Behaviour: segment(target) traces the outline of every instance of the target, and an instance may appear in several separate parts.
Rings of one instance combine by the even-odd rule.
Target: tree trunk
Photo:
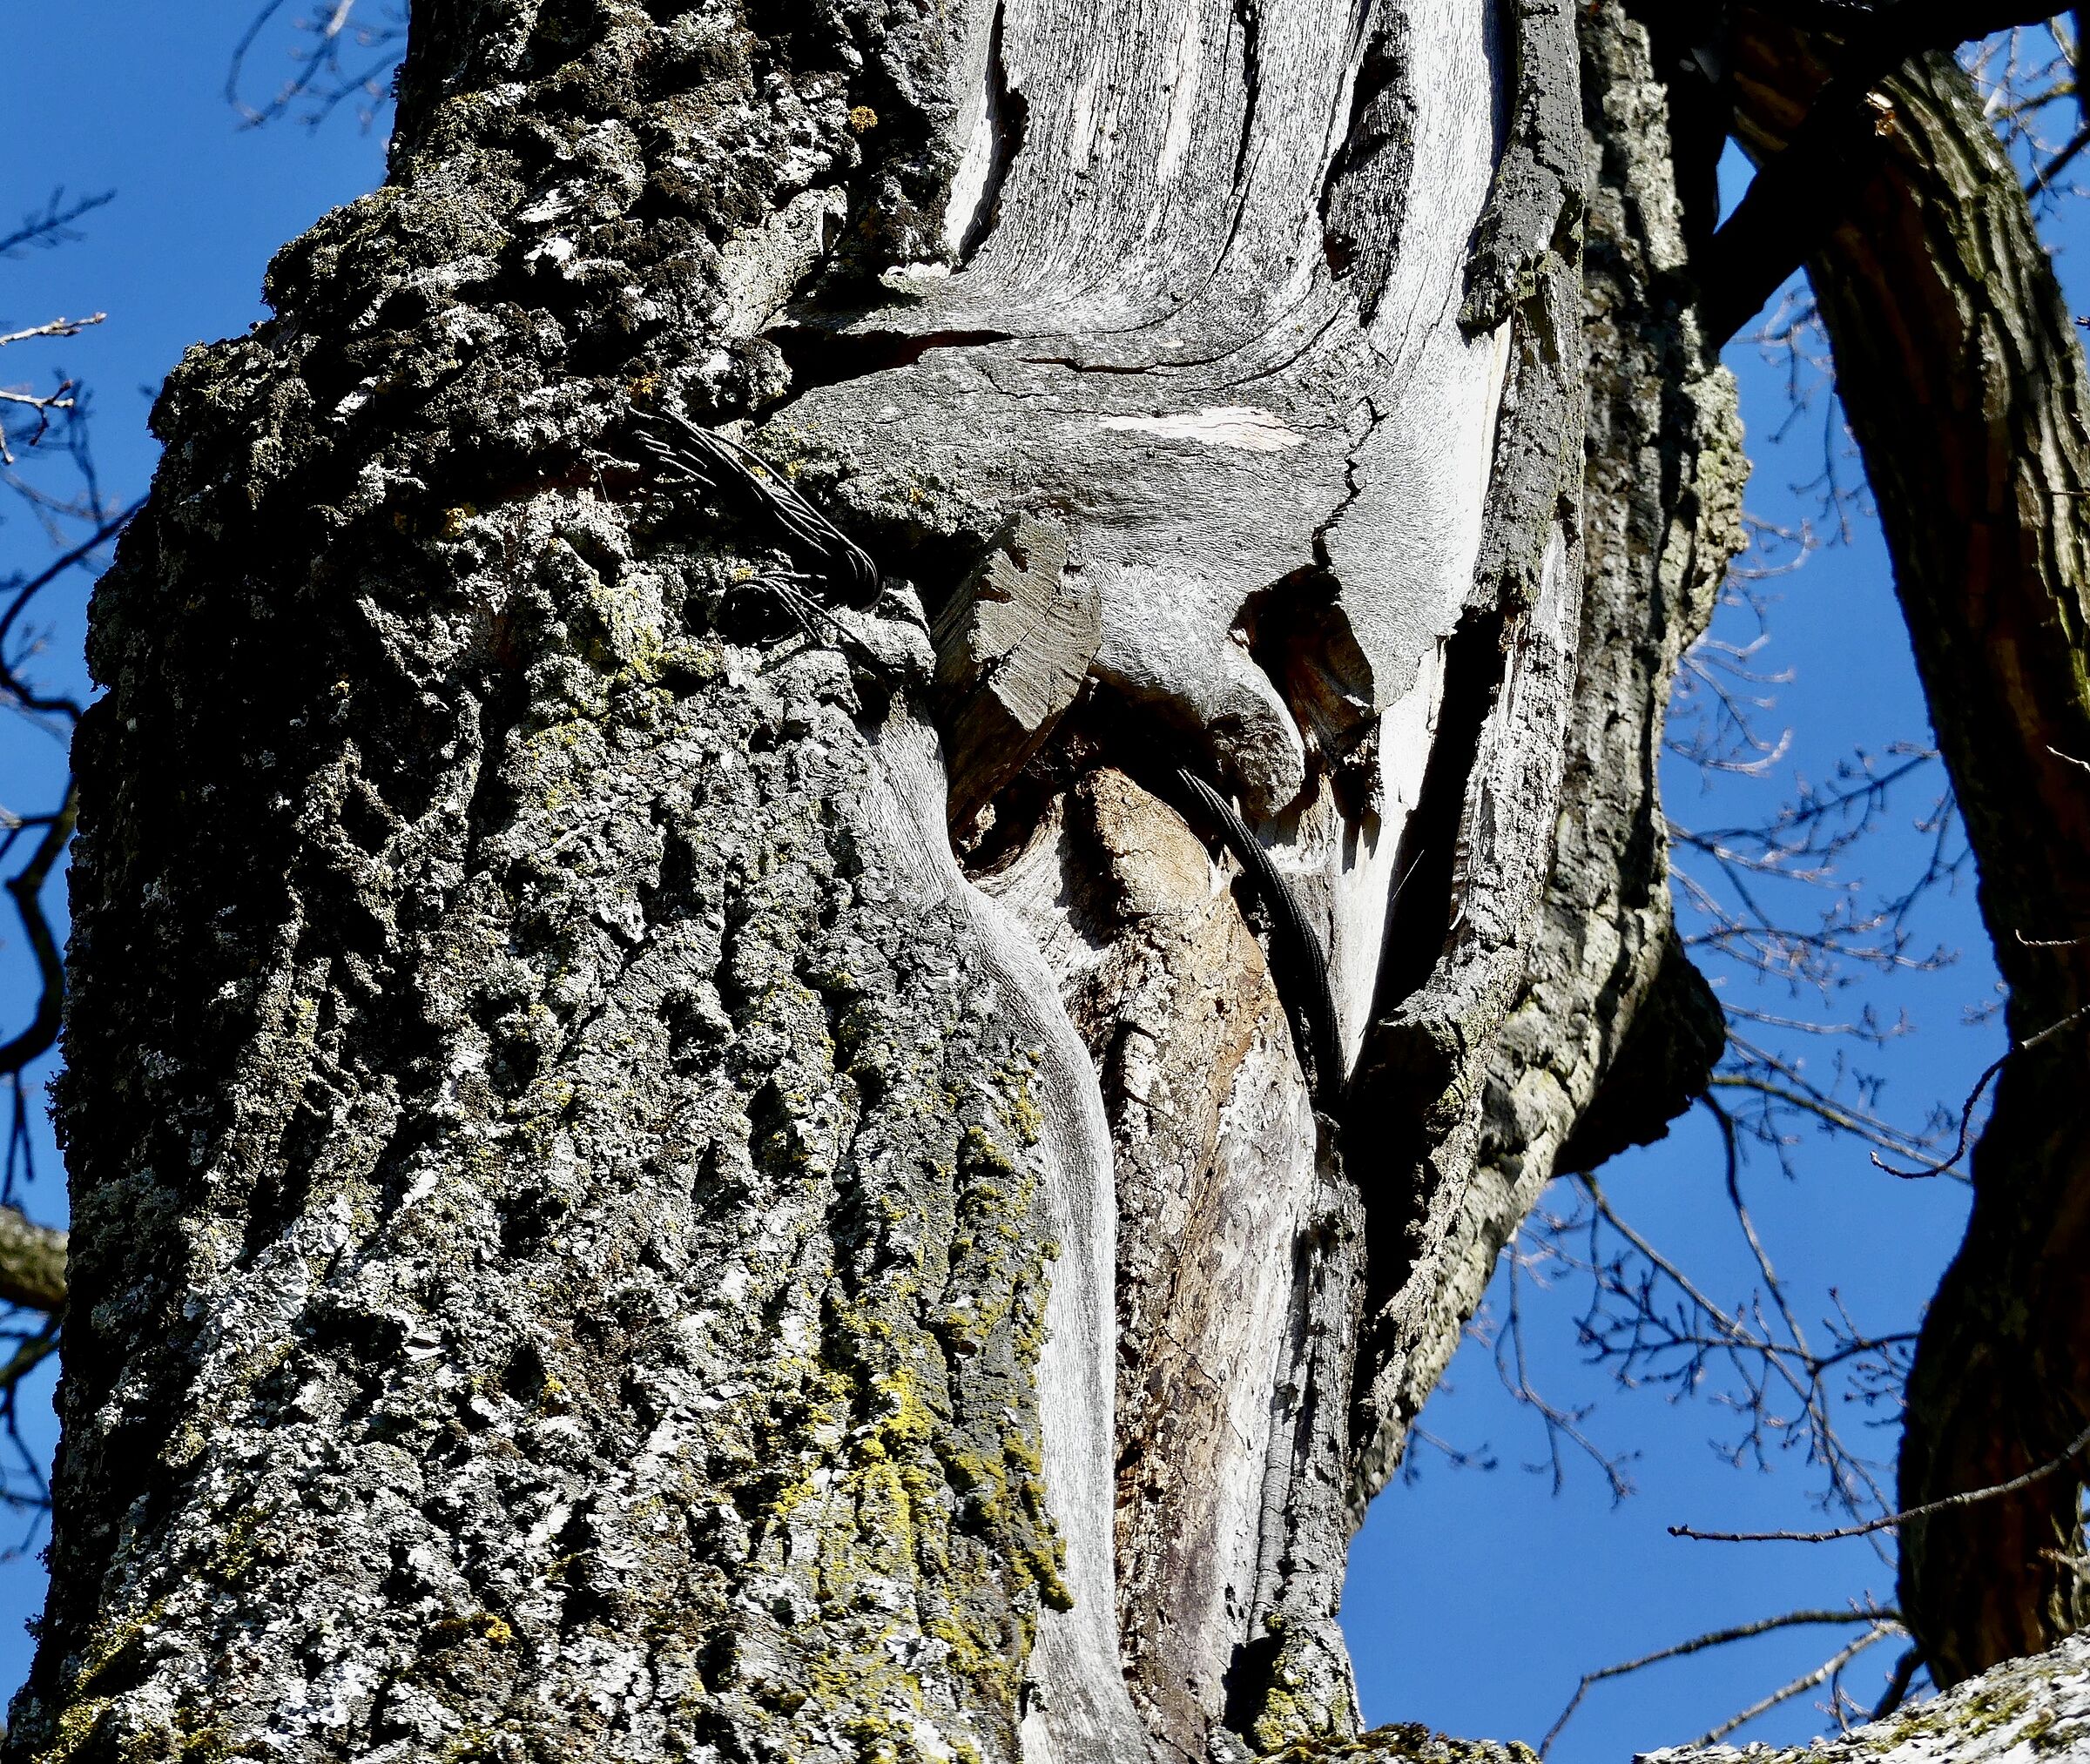
[[[269,272],[270,323],[187,358],[155,411],[167,458],[94,608],[90,659],[108,691],[84,724],[64,1126],[75,1217],[51,1601],[9,1757],[1192,1758],[1347,1739],[1357,1714],[1335,1613],[1349,1532],[1446,1360],[1503,1242],[1553,1168],[1653,1134],[1702,1081],[1718,1023],[1671,936],[1653,775],[1667,680],[1734,547],[1739,464],[1729,384],[1696,340],[1662,85],[1618,6],[1475,0],[1004,0],[940,8],[422,0],[401,77],[390,182],[287,248]],[[883,588],[843,576],[826,516],[875,558]],[[682,439],[648,412],[727,429],[748,452]],[[826,511],[775,524],[781,485]]]
[[[1965,75],[1947,57],[1917,62],[1886,86],[1870,165],[1855,167],[1849,217],[1810,262],[1810,275],[1835,350],[1838,389],[1862,446],[1936,731],[1980,869],[1980,904],[2010,994],[2007,1021],[2013,1046],[1972,1162],[1975,1202],[1965,1242],[1927,1312],[1909,1391],[1898,1491],[1905,1509],[2011,1481],[2063,1457],[2090,1421],[2090,1121],[2081,1076],[2090,986],[2090,571],[2080,501],[2090,489],[2090,373],[2024,194]],[[2086,1608],[2080,1464],[2010,1495],[1951,1508],[1901,1528],[1900,1604],[1936,1680],[1948,1685],[1998,1661],[2049,1647],[2081,1623]],[[1770,152],[1787,138],[1825,75],[1819,49],[1790,28],[1756,19],[1740,38],[1739,121],[1755,151]]]

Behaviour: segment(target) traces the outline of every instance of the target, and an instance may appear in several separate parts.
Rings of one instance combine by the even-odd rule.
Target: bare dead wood
[[[950,820],[954,834],[968,827],[982,806],[1027,764],[1078,696],[1102,638],[1101,604],[1093,582],[1066,571],[1066,535],[1057,523],[1019,514],[1006,522],[979,562],[954,589],[932,629],[937,657],[935,691],[950,782]]]

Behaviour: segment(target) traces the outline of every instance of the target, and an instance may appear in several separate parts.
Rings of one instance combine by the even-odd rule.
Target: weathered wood
[[[1048,511],[1065,529],[1068,564],[1099,596],[1101,715],[1086,737],[1103,759],[1168,773],[1180,758],[1237,797],[1326,949],[1344,1064],[1365,1044],[1404,845],[1435,745],[1447,646],[1473,596],[1487,504],[1500,490],[1497,406],[1514,365],[1515,304],[1466,310],[1466,259],[1517,105],[1494,6],[1459,0],[1357,8],[1346,0],[1173,0],[1161,10],[1016,0],[973,17],[957,137],[967,143],[944,233],[960,260],[888,271],[905,302],[799,301],[771,334],[820,373],[774,419],[866,518],[986,537],[1008,513]],[[1284,1330],[1194,1303],[1155,1309],[1172,1283],[1120,1257],[1121,1392],[1138,1405],[1124,1426],[1096,1416],[1092,1436],[1148,1455],[1160,1440],[1228,1439],[1230,1471],[1217,1479],[1143,1471],[1120,1478],[1120,1592],[1137,1693],[1173,1742],[1191,1750],[1234,1677],[1233,1720],[1257,1727],[1281,1702],[1298,1737],[1348,1731],[1356,1719],[1334,1609],[1340,1592],[1350,1419],[1322,1393],[1274,1404],[1257,1394],[1352,1336],[1355,1289],[1316,1273],[1362,1249],[1325,1233],[1328,1259],[1303,1258],[1295,1201],[1336,1182],[1305,1102],[1161,1122],[1115,1089],[1143,1065],[1092,1037],[1116,1139],[1120,1241],[1196,1268],[1225,1240],[1230,1289],[1298,1297]],[[1095,980],[1150,932],[1082,907],[1097,855],[1063,790],[996,833],[1002,871],[986,881],[1055,959],[1078,1024]],[[1527,388],[1514,433],[1516,492],[1535,508],[1494,575],[1538,602],[1550,690],[1511,695],[1556,719],[1578,589],[1555,504],[1574,479],[1568,394],[1545,407]],[[1551,835],[1543,795],[1560,774],[1556,734],[1491,763],[1529,811],[1502,836],[1518,847],[1495,959],[1514,979]],[[1190,1063],[1203,1041],[1192,988],[1148,989],[1140,1035],[1165,1093],[1198,1097],[1217,1080]],[[1555,205],[1499,204],[1504,264],[1553,247],[1561,198],[1534,144],[1515,161]],[[1341,1214],[1331,1188],[1309,1205],[1324,1220]],[[1291,1084],[1304,1082],[1289,1049],[1271,1048]]]
[[[1494,7],[1465,0],[1357,9],[1346,0],[1284,0],[1242,12],[1229,0],[1174,0],[1160,12],[1014,0],[974,13],[958,136],[967,143],[946,236],[965,245],[961,266],[902,267],[887,278],[908,300],[855,313],[802,306],[774,333],[785,351],[817,349],[823,378],[785,407],[792,429],[857,466],[847,491],[865,509],[905,506],[915,522],[967,523],[967,497],[999,510],[1049,510],[1066,525],[1069,558],[1102,601],[1097,677],[1239,798],[1323,922],[1352,1059],[1368,1013],[1401,829],[1428,752],[1441,645],[1460,614],[1479,546],[1507,333],[1468,334],[1455,300],[1472,233],[1487,200],[1508,99],[1498,85]],[[1383,796],[1369,814],[1326,806],[1294,708],[1246,638],[1297,608],[1315,608],[1352,646],[1351,691],[1379,727]]]
[[[1576,686],[1562,742],[1565,758],[1553,868],[1546,879],[1537,940],[1520,976],[1514,1006],[1467,1080],[1479,1097],[1479,1128],[1470,1182],[1443,1185],[1442,1214],[1420,1234],[1434,1249],[1382,1313],[1387,1373],[1368,1399],[1378,1429],[1365,1444],[1360,1479],[1367,1491],[1392,1472],[1412,1417],[1448,1363],[1506,1244],[1538,1197],[1620,1054],[1673,946],[1658,785],[1662,714],[1676,658],[1704,628],[1729,561],[1741,545],[1740,498],[1744,473],[1733,383],[1665,293],[1684,266],[1686,226],[1665,129],[1665,101],[1645,31],[1613,3],[1581,12],[1581,118],[1592,166],[1578,306],[1588,360],[1583,586]],[[1652,1132],[1689,1091],[1689,1073],[1675,1072],[1664,1084],[1611,1108],[1612,1136]],[[1717,1011],[1681,975],[1676,980],[1695,1027],[1676,1058],[1709,1058],[1720,1029]],[[1398,1242],[1399,1209],[1375,1225],[1378,1242]]]
[[[1101,636],[1100,601],[1092,582],[1068,572],[1065,535],[1055,523],[1018,514],[1009,518],[937,616],[932,633],[937,656],[935,693],[949,785],[949,821],[954,835],[961,835],[995,792],[1020,771],[1074,701],[1088,677]]]
[[[1226,1711],[1227,1679],[1264,1572],[1266,1461],[1239,1443],[1264,1437],[1281,1395],[1294,1298],[1290,1250],[1319,1205],[1315,1133],[1285,1020],[1261,952],[1199,842],[1169,804],[1112,769],[1091,771],[1053,805],[1055,832],[981,884],[1046,952],[1098,1070],[1109,1125],[1120,1223],[1116,1259],[1117,1600],[1128,1675],[1156,1732],[1176,1750],[1193,1753]]]

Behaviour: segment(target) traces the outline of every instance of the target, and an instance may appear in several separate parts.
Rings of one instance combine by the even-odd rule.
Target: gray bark
[[[91,662],[109,690],[84,725],[64,1123],[75,1204],[52,1596],[9,1757],[1116,1759],[1344,1742],[1357,1718],[1335,1613],[1351,1524],[1387,1471],[1505,1237],[1562,1152],[1654,1132],[1709,1054],[1703,1033],[1625,1033],[1703,1014],[1674,962],[1652,780],[1662,694],[1735,540],[1732,398],[1678,301],[1675,183],[1643,35],[1615,6],[1472,0],[788,7],[429,0],[416,7],[388,185],[287,248],[269,273],[270,323],[185,360],[155,413],[168,456],[94,608]],[[656,407],[728,426],[878,558],[878,603],[785,617],[772,535],[738,502],[653,479],[630,416]],[[1180,764],[1231,795],[1325,957],[1341,1064],[1318,1110],[1298,1053],[1303,1001],[1267,879],[1259,900],[1170,783]],[[939,716],[966,792],[960,866]]]

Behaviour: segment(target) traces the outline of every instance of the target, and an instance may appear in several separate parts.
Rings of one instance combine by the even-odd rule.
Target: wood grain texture
[[[998,789],[1021,770],[1085,683],[1101,637],[1100,609],[1092,582],[1067,576],[1065,536],[1056,524],[1020,514],[1011,516],[980,562],[952,593],[933,630],[937,663],[934,693],[949,791],[947,813],[954,833],[962,833]]]
[[[1029,1094],[1039,1113],[1035,1141],[1045,1167],[1046,1218],[1054,1252],[1038,1376],[1045,1483],[1064,1552],[1065,1605],[1042,1609],[1029,1672],[1042,1691],[1026,1714],[1021,1736],[1026,1764],[1103,1764],[1143,1754],[1149,1742],[1121,1670],[1112,1542],[1116,1494],[1109,1454],[1097,1450],[1099,1418],[1107,1426],[1114,1408],[1117,1209],[1109,1131],[1089,1053],[1066,1014],[1053,976],[1019,922],[964,879],[950,853],[943,816],[944,779],[933,731],[902,719],[888,728],[882,744],[892,791],[874,796],[869,809],[892,846],[916,854],[912,899],[945,901],[966,918],[988,953],[980,975],[990,1009],[1032,1051]]]
[[[1353,1054],[1368,1007],[1401,818],[1427,750],[1440,646],[1459,616],[1479,547],[1503,340],[1460,324],[1465,259],[1506,126],[1492,6],[1468,0],[1356,8],[1344,0],[1174,0],[1134,11],[1119,0],[1013,0],[972,14],[962,158],[946,231],[963,258],[886,277],[907,301],[864,313],[796,307],[773,333],[787,352],[819,342],[826,382],[789,401],[772,419],[855,461],[850,493],[869,507],[934,487],[994,511],[1048,511],[1066,527],[1069,572],[1094,584],[1102,609],[1096,674],[1236,794],[1311,902],[1331,950]],[[1369,814],[1320,811],[1303,726],[1311,721],[1252,652],[1250,629],[1308,602],[1343,633],[1355,663],[1343,690],[1382,725],[1380,758],[1389,784]]]
[[[1111,1133],[1118,1204],[1116,1435],[1118,1606],[1127,1675],[1158,1737],[1176,1754],[1195,1758],[1226,1710],[1228,1670],[1269,1604],[1261,1584],[1271,1437],[1284,1428],[1278,1375],[1293,1303],[1293,1249],[1316,1202],[1316,1134],[1284,1012],[1259,948],[1200,842],[1170,805],[1112,769],[1089,772],[1062,801],[1058,833],[987,885],[1048,947],[1062,951],[1062,987],[1100,1074]]]
[[[944,225],[955,262],[898,265],[873,306],[835,293],[786,306],[768,334],[789,359],[819,364],[769,418],[772,431],[837,462],[836,497],[870,521],[987,537],[1012,516],[1048,517],[1066,536],[1063,581],[1095,596],[1101,629],[1092,667],[1114,716],[1105,757],[1166,770],[1178,760],[1237,799],[1327,954],[1345,1063],[1365,1044],[1406,838],[1436,749],[1448,646],[1473,595],[1490,502],[1502,495],[1496,410],[1515,370],[1510,306],[1468,311],[1467,255],[1485,212],[1507,213],[1497,261],[1520,266],[1554,224],[1514,205],[1490,210],[1499,159],[1514,123],[1498,9],[1480,0],[1007,0],[973,7],[954,137],[964,144]],[[1298,1380],[1354,1336],[1358,1242],[1326,1223],[1353,1205],[1321,1140],[1251,940],[1222,933],[1203,856],[1176,906],[1127,908],[1186,835],[1161,805],[1104,813],[1100,788],[1060,789],[1026,847],[988,883],[1052,960],[1076,1021],[1090,1025],[1119,1182],[1116,1416],[1094,1417],[1097,1452],[1122,1460],[1117,1592],[1133,1687],[1163,1744],[1202,1756],[1203,1735],[1222,1713],[1253,1726],[1288,1680],[1297,1734],[1341,1734],[1355,1726],[1335,1606],[1340,1594],[1349,1417]],[[1514,673],[1501,743],[1536,737],[1552,769],[1526,790],[1527,756],[1482,757],[1494,797],[1526,807],[1473,862],[1507,866],[1473,893],[1475,923],[1498,913],[1503,986],[1512,977],[1547,851],[1563,666],[1572,651],[1574,557],[1563,542],[1548,570],[1511,543],[1540,635]],[[1217,986],[1237,992],[1253,1053],[1224,1054],[1200,1001]],[[1083,864],[1119,879],[1120,905],[1085,899]],[[949,727],[954,772],[967,779],[975,741]],[[954,811],[970,813],[976,787],[961,782]]]

